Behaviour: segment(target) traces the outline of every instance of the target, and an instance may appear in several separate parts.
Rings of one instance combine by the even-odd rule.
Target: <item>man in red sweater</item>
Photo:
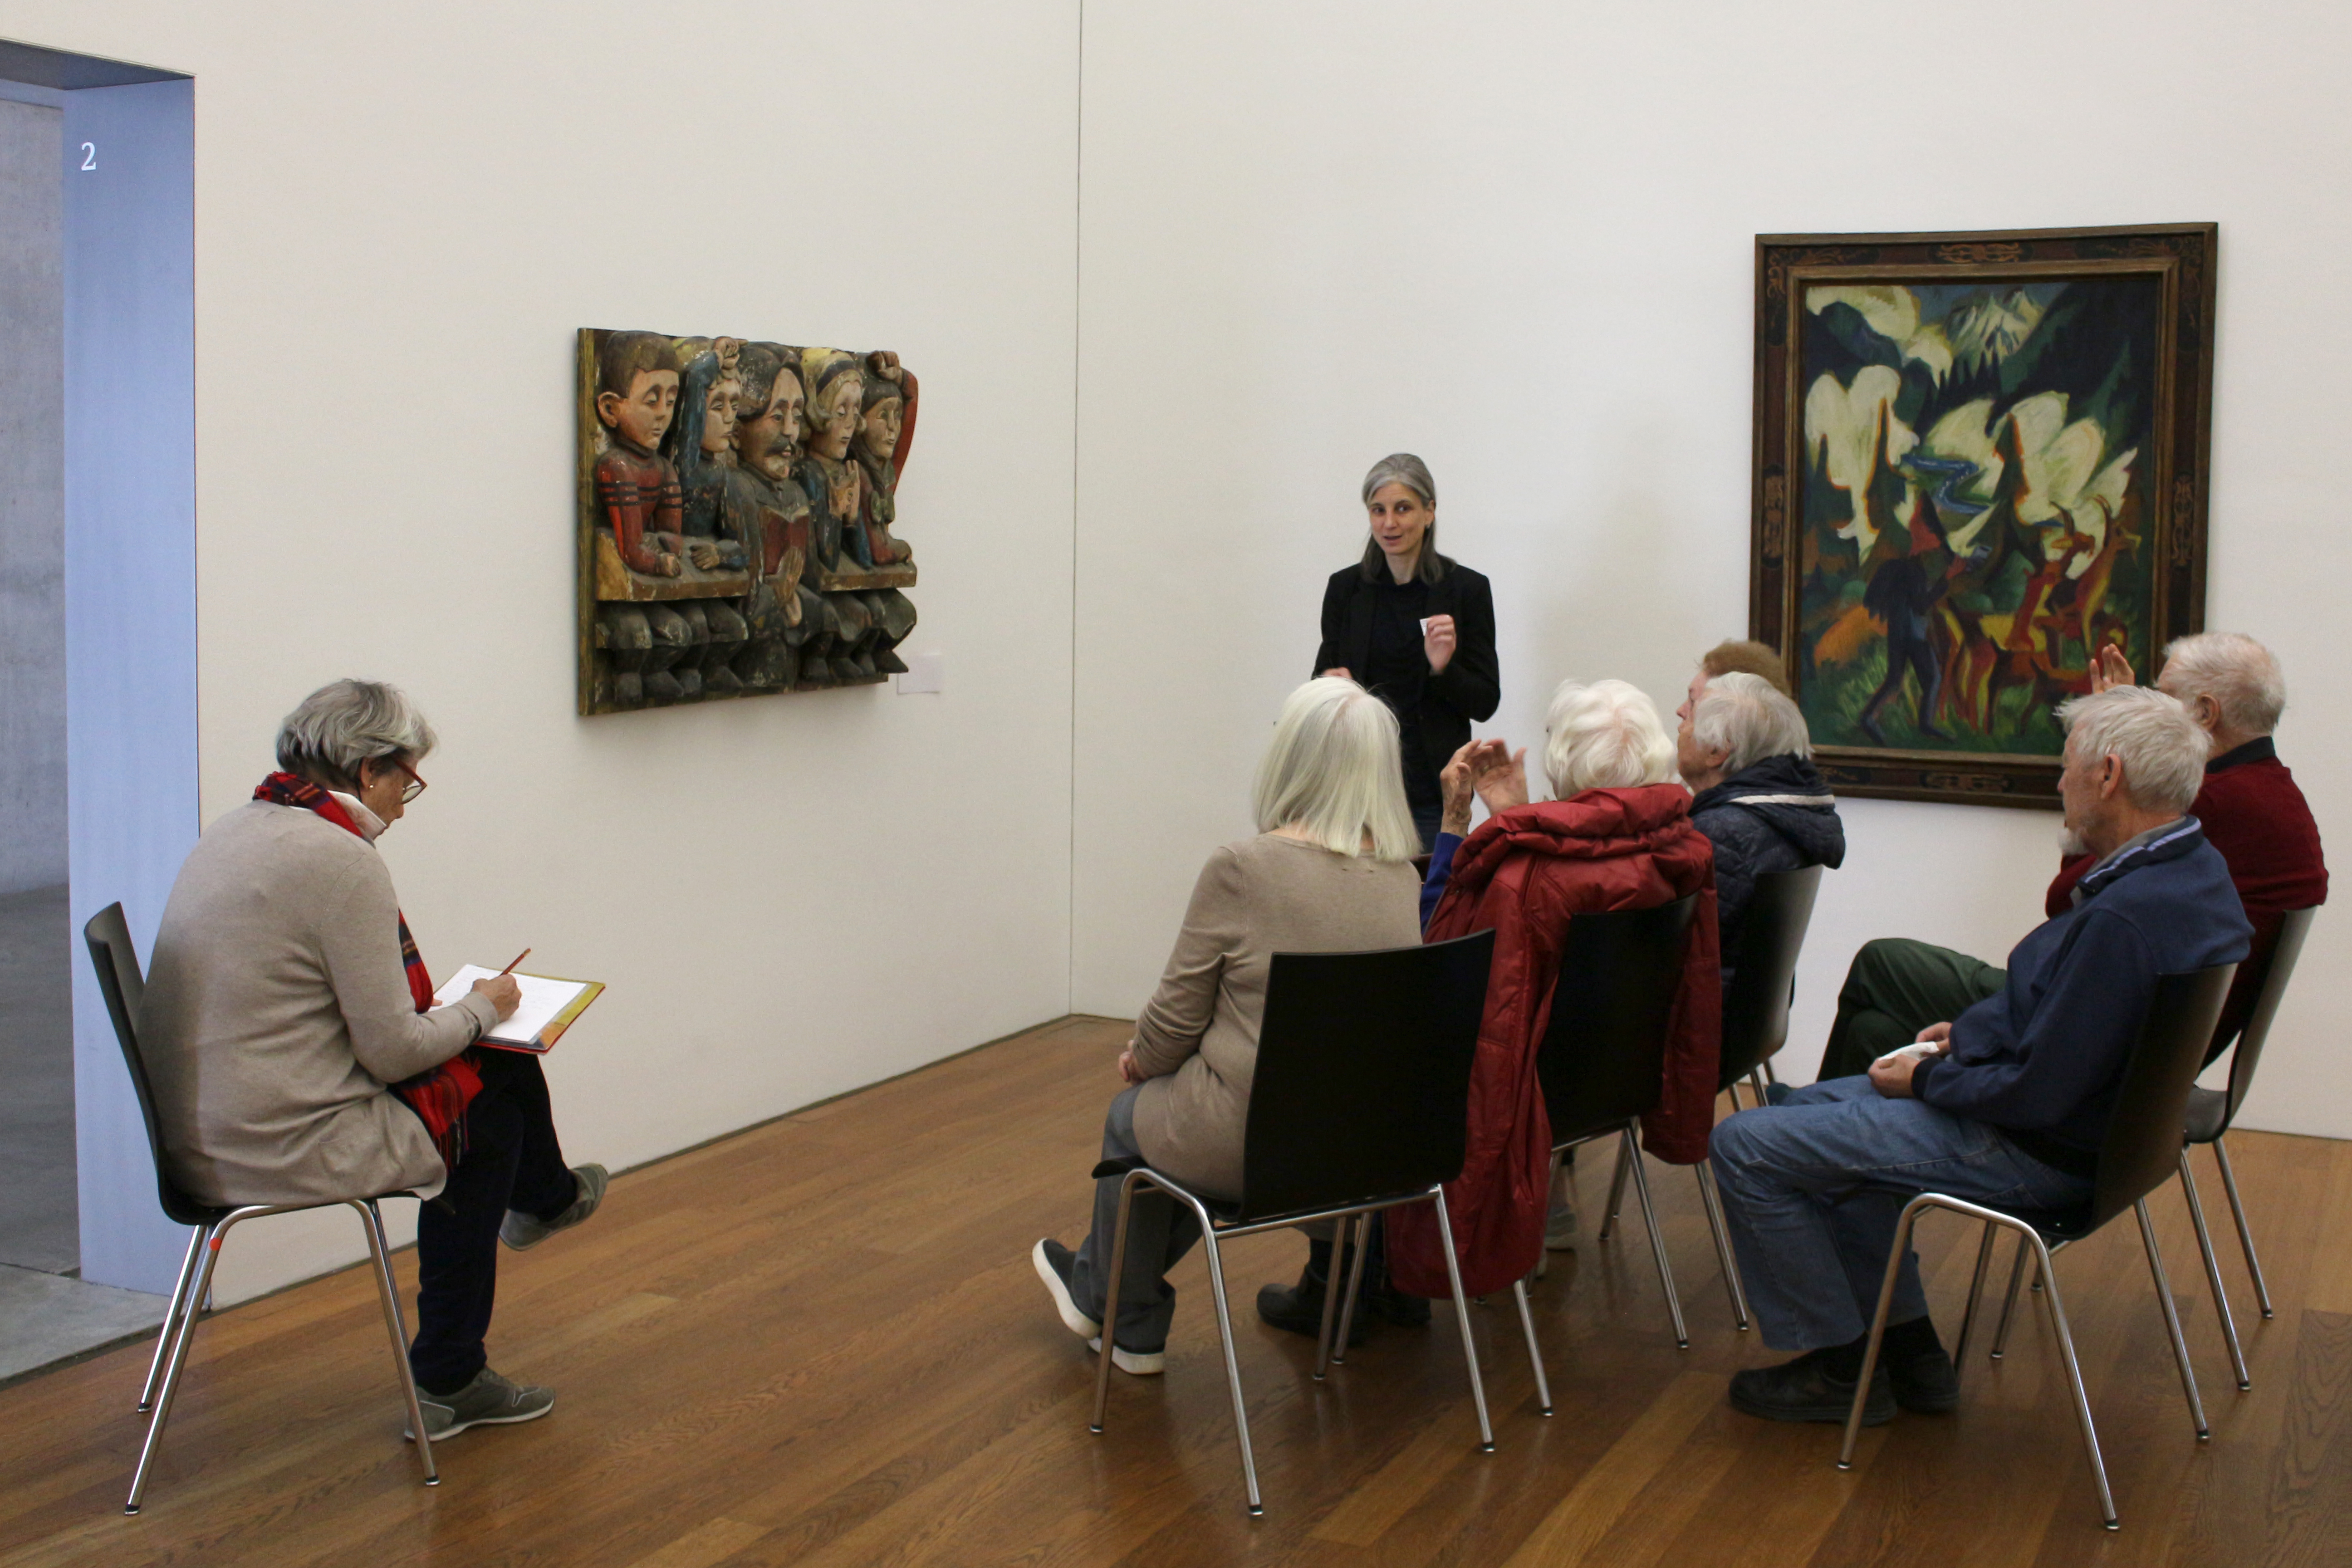
[[[2253,952],[2263,952],[2286,910],[2323,903],[2328,886],[2319,835],[2305,797],[2276,754],[2272,737],[2286,702],[2283,674],[2276,658],[2256,639],[2240,634],[2210,632],[2178,639],[2168,646],[2158,688],[2180,701],[2212,739],[2204,782],[2189,810],[2227,864],[2254,934]],[[1818,1077],[1822,1080],[1865,1072],[1874,1058],[1915,1039],[1919,1029],[1951,1017],[2001,988],[2005,973],[1967,955],[1906,939],[1884,939],[1865,944],[1855,956],[1839,999],[1839,1011]],[[2066,858],[2046,895],[2045,912],[2053,919],[2072,906],[2075,882],[2094,862],[2089,855]],[[2230,996],[2215,1037],[2217,1048],[2231,1041],[2252,1007],[2252,974],[2244,973]],[[2118,649],[2108,647],[2093,679],[2097,692],[2133,683],[2133,672]]]

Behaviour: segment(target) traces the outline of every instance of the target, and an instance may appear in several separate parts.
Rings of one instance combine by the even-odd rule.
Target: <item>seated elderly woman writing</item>
[[[1409,947],[1419,940],[1412,858],[1418,846],[1402,784],[1396,716],[1354,681],[1328,677],[1304,684],[1286,700],[1255,781],[1255,837],[1216,849],[1200,874],[1166,971],[1118,1065],[1129,1087],[1112,1100],[1104,1127],[1103,1159],[1141,1159],[1204,1194],[1239,1196],[1244,1132],[1272,954]],[[1133,1197],[1113,1339],[1113,1364],[1132,1374],[1159,1373],[1176,1296],[1164,1276],[1200,1237],[1195,1216],[1164,1194],[1146,1187]],[[1096,1181],[1091,1231],[1076,1252],[1049,1237],[1035,1244],[1032,1261],[1067,1328],[1097,1344],[1111,1292],[1107,1277],[1121,1182],[1115,1177]]]
[[[439,1007],[374,842],[425,787],[415,768],[436,739],[404,693],[385,684],[341,679],[311,694],[284,721],[277,742],[278,765],[246,805],[212,824],[183,867],[163,917],[140,1023],[173,1178],[194,1198],[219,1205],[299,1203],[413,1191],[426,1200],[418,1223],[418,1328],[410,1353],[428,1436],[533,1419],[551,1408],[551,1391],[517,1385],[488,1368],[484,1342],[494,1302],[497,1244],[522,1249],[592,1215],[607,1186],[603,1166],[564,1168],[537,1058],[473,1045],[520,1000],[511,978],[483,979],[454,1005]]]
[[[1427,879],[1437,892],[1426,935],[1433,942],[1493,928],[1496,943],[1472,1082],[1468,1157],[1462,1175],[1446,1189],[1454,1232],[1465,1289],[1482,1294],[1504,1289],[1534,1270],[1545,1246],[1550,1132],[1536,1058],[1549,1023],[1549,992],[1576,915],[1648,908],[1697,895],[1671,1017],[1660,1103],[1643,1121],[1643,1148],[1669,1163],[1694,1163],[1706,1157],[1717,1082],[1720,997],[1712,847],[1689,819],[1691,794],[1675,780],[1675,745],[1649,698],[1622,680],[1561,684],[1550,700],[1543,762],[1555,799],[1529,804],[1524,758],[1496,741],[1465,746],[1444,772],[1445,815]],[[1404,1291],[1442,1294],[1447,1279],[1436,1225],[1397,1211],[1387,1217],[1390,1275]],[[1473,785],[1494,815],[1474,833],[1467,833]]]

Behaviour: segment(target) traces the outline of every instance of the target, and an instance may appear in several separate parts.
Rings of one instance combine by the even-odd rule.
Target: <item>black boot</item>
[[[1257,1299],[1257,1311],[1263,1321],[1274,1327],[1320,1340],[1325,1302],[1329,1288],[1332,1244],[1327,1240],[1310,1238],[1308,1259],[1297,1285],[1289,1288],[1272,1283],[1262,1287]],[[1348,1344],[1352,1348],[1364,1342],[1365,1314],[1360,1305],[1349,1327]]]

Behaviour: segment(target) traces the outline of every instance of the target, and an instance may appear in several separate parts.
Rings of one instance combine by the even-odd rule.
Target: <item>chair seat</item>
[[[1243,1203],[1203,1194],[1155,1171],[1155,1178],[1184,1191],[1199,1200],[1220,1226],[1271,1226],[1328,1218],[1333,1210],[1398,1204],[1427,1196],[1425,1188],[1384,1194],[1369,1194],[1328,1205],[1244,1217]],[[1121,1158],[1101,1161],[1090,1173],[1095,1180],[1120,1177],[1137,1170],[1150,1170],[1148,1160]]]
[[[2228,1095],[2221,1090],[2191,1087],[2186,1114],[2186,1142],[2189,1143],[2211,1143],[2226,1130],[2228,1112]]]

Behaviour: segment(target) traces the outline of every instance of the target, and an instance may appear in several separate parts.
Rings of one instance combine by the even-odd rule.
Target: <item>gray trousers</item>
[[[1201,1226],[1192,1211],[1157,1189],[1139,1185],[1130,1205],[1124,1275],[1114,1339],[1118,1347],[1136,1352],[1163,1351],[1177,1294],[1164,1277],[1201,1237]],[[1102,1321],[1122,1179],[1115,1176],[1097,1180],[1091,1231],[1076,1253],[1068,1281],[1072,1300],[1084,1313]],[[1143,1158],[1134,1134],[1134,1106],[1140,1086],[1131,1086],[1113,1099],[1106,1117],[1102,1154],[1104,1160]]]

